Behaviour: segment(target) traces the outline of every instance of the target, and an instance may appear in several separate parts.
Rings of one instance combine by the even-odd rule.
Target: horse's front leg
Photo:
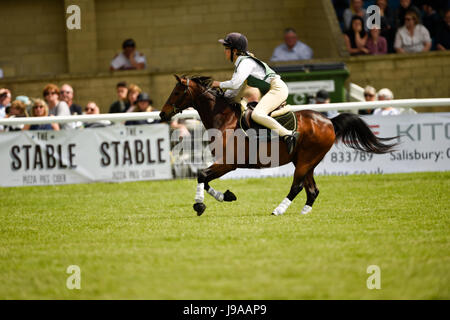
[[[223,193],[212,188],[209,184],[209,182],[235,169],[236,167],[232,165],[214,163],[214,164],[207,168],[199,171],[197,189],[195,199],[195,203],[193,206],[194,210],[196,211],[198,216],[202,215],[206,208],[206,205],[202,202],[204,202],[204,192],[205,190],[218,201],[236,201],[236,196],[232,192],[228,190],[224,193]]]

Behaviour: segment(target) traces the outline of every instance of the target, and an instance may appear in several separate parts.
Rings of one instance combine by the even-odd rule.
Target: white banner
[[[320,175],[374,174],[437,171],[450,171],[450,113],[432,113],[422,114],[418,114],[391,116],[368,116],[362,117],[369,125],[374,133],[379,137],[401,136],[397,150],[383,155],[370,154],[345,147],[341,142],[333,146],[315,170],[315,174]],[[241,178],[275,176],[292,176],[294,171],[293,163],[281,167],[258,170],[254,169],[238,169],[223,176],[224,179],[231,178]]]
[[[51,185],[96,182],[115,182],[148,180],[171,179],[172,175],[170,160],[170,151],[169,128],[167,124],[155,124],[135,126],[118,126],[73,130],[51,131],[25,131],[0,133],[0,186],[7,186]]]

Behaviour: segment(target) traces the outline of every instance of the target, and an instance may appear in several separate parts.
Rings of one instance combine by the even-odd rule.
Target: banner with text
[[[364,116],[364,120],[378,137],[387,137],[400,136],[400,139],[392,141],[400,142],[396,151],[382,155],[371,154],[355,150],[344,146],[342,142],[333,146],[315,170],[315,174],[320,175],[376,174],[389,173],[423,172],[428,171],[450,171],[450,113],[428,113],[426,114],[415,114],[392,116]],[[231,178],[241,178],[275,176],[292,176],[294,171],[293,163],[281,167],[258,170],[252,169],[238,169],[223,176],[224,179]]]
[[[114,182],[148,180],[171,179],[172,175],[170,159],[169,127],[165,124],[138,126],[118,126],[77,130],[47,131],[30,131],[0,133],[0,186],[7,186],[49,185],[97,182]]]

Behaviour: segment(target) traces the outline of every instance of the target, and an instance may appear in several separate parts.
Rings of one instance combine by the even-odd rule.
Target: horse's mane
[[[184,75],[183,74],[182,78],[189,79],[200,85],[206,89],[217,98],[219,98],[229,105],[231,105],[235,104],[234,99],[232,98],[225,97],[220,89],[211,87],[213,80],[211,77],[207,76],[191,75],[192,76]]]

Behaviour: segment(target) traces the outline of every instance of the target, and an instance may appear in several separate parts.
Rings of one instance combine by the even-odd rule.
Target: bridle
[[[186,78],[186,87],[184,91],[184,93],[176,102],[171,104],[172,108],[173,108],[172,115],[174,115],[182,112],[184,109],[177,107],[184,99],[186,94],[189,93],[193,106],[194,104],[194,98],[193,94],[189,85],[190,81],[190,79],[188,78]],[[210,88],[202,92],[201,96],[207,93],[212,89]]]

